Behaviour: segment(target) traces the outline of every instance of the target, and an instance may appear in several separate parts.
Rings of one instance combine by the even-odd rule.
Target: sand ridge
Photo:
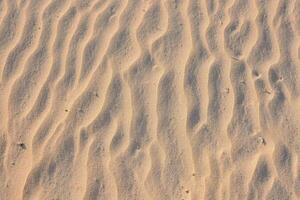
[[[137,200],[146,199],[179,200],[218,199],[225,200],[300,199],[300,78],[300,1],[296,0],[63,0],[1,0],[0,8],[0,200],[52,200],[103,199]]]

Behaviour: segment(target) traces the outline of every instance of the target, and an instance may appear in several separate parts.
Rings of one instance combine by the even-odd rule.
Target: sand
[[[300,0],[0,0],[0,200],[157,200],[263,200],[277,200],[300,199]]]

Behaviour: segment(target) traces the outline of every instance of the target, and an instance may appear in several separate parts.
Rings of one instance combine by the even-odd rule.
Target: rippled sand
[[[300,0],[0,0],[0,200],[149,200],[216,200],[275,200],[300,199]]]

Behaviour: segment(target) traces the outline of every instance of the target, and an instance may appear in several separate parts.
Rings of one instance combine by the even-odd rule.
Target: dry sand
[[[116,200],[201,200],[258,200],[262,199],[275,200],[300,199],[300,0],[0,0],[0,200]]]

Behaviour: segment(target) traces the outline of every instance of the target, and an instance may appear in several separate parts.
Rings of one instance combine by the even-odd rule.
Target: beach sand
[[[0,0],[0,200],[200,200],[277,200],[300,199],[300,0]]]

